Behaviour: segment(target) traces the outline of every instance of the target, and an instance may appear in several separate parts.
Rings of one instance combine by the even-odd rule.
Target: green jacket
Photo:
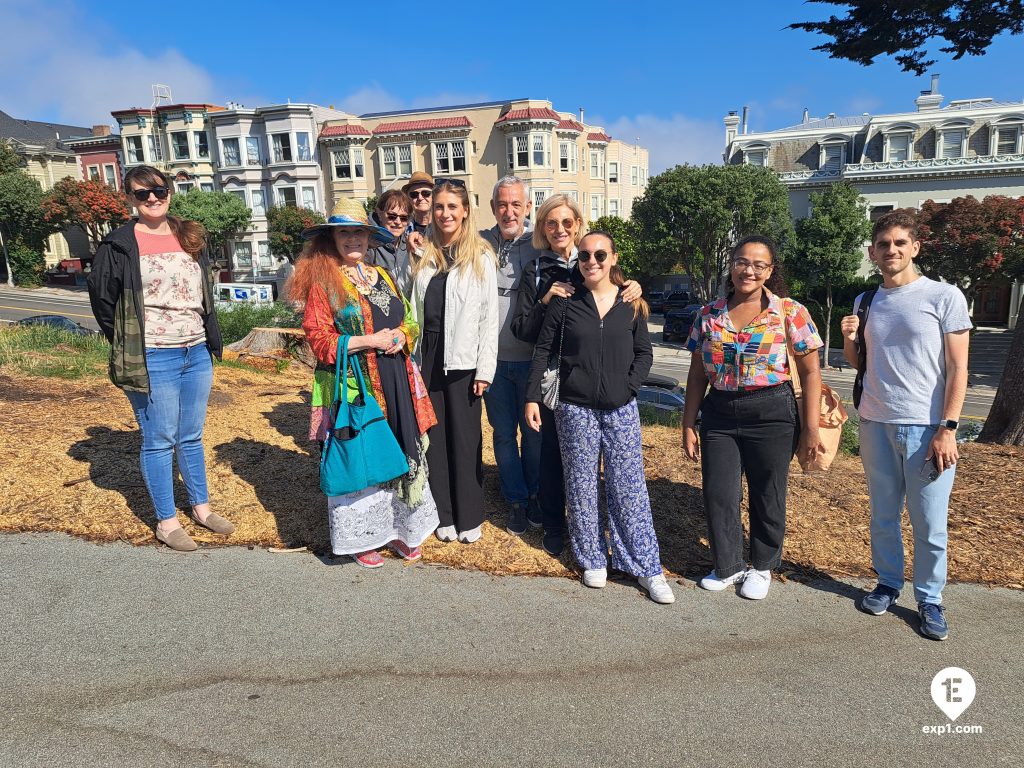
[[[150,388],[145,356],[144,307],[139,250],[134,231],[136,221],[132,220],[109,234],[99,245],[87,282],[92,310],[101,330],[111,344],[109,373],[112,383],[125,390],[149,392]],[[204,252],[199,259],[203,280],[203,318],[207,347],[214,356],[221,358],[223,345],[214,305],[212,287],[209,280],[209,260]]]

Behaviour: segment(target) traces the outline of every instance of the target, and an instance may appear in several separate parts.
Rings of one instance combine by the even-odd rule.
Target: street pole
[[[10,262],[6,243],[3,237],[2,227],[0,229],[0,248],[3,252],[7,274],[7,283],[9,287],[14,288],[15,286],[13,275],[13,271]]]

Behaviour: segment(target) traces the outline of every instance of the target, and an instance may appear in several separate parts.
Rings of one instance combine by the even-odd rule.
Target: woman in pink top
[[[130,170],[123,181],[129,202],[137,208],[138,218],[113,231],[99,246],[88,283],[93,313],[111,345],[110,373],[112,381],[126,392],[142,432],[141,471],[156,512],[155,537],[177,551],[192,551],[198,547],[178,522],[173,490],[173,456],[189,496],[190,516],[197,523],[217,533],[230,534],[235,526],[210,509],[202,436],[213,373],[212,356],[221,356],[222,342],[213,303],[203,226],[168,215],[171,190],[169,179],[157,169],[141,165]]]

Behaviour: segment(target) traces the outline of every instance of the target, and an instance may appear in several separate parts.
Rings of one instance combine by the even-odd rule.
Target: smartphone
[[[931,482],[937,479],[940,475],[936,462],[935,457],[932,458],[925,461],[920,472],[921,479],[927,482]]]

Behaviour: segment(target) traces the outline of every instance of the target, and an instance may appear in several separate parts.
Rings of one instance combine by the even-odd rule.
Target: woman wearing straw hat
[[[478,234],[465,184],[459,180],[441,179],[432,191],[433,218],[424,243],[424,254],[413,269],[413,299],[415,315],[423,331],[420,352],[424,376],[438,422],[431,432],[427,456],[431,485],[438,507],[440,525],[436,535],[443,541],[471,543],[479,539],[483,517],[481,399],[496,370],[499,323],[496,263],[492,250]]]
[[[288,285],[288,296],[305,304],[303,327],[319,364],[314,374],[310,439],[323,441],[330,427],[330,411],[334,394],[334,371],[339,335],[349,335],[348,344],[410,465],[409,473],[393,481],[342,496],[328,498],[329,524],[333,553],[349,555],[362,567],[377,568],[384,562],[377,549],[388,544],[402,557],[411,561],[421,558],[420,544],[438,526],[438,513],[427,481],[424,436],[436,419],[420,375],[409,356],[419,329],[412,319],[409,304],[384,269],[365,263],[368,247],[392,242],[393,236],[385,229],[370,222],[362,205],[356,200],[340,200],[325,224],[306,229],[302,236],[308,240]]]

